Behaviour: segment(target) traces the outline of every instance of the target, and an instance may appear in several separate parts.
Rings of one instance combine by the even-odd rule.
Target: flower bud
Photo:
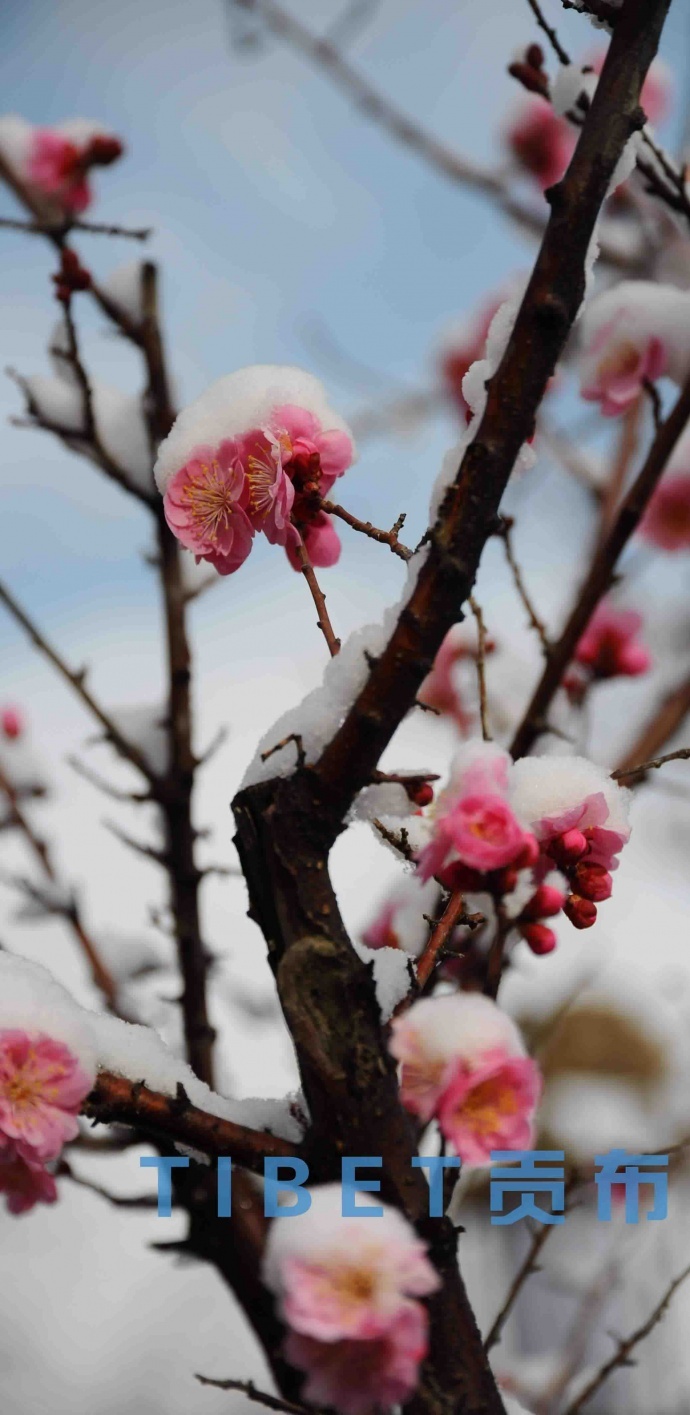
[[[554,886],[541,884],[524,909],[523,916],[528,919],[540,919],[558,914],[564,905],[566,897],[563,891]]]
[[[23,718],[19,710],[13,707],[7,707],[2,710],[0,717],[0,723],[4,736],[10,740],[14,740],[21,736],[24,729],[24,723]]]
[[[419,782],[405,787],[409,799],[420,808],[428,806],[434,800],[434,793],[433,788],[429,782]]]
[[[564,912],[572,924],[579,929],[589,928],[595,923],[597,916],[597,909],[594,903],[576,894],[570,894],[564,905]]]
[[[566,865],[575,864],[588,848],[588,842],[586,836],[577,829],[573,828],[554,838],[547,847],[547,853],[559,863]]]
[[[573,875],[573,883],[579,894],[585,898],[597,904],[609,898],[612,892],[613,883],[611,874],[602,865],[592,864],[583,861],[577,865]]]
[[[530,923],[523,926],[521,930],[523,937],[534,954],[539,956],[548,954],[556,948],[557,940],[554,931],[545,925],[538,923]]]

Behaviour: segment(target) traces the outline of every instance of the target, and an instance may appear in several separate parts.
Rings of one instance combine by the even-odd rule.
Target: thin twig
[[[684,681],[672,689],[662,701],[631,747],[618,762],[617,774],[629,776],[629,768],[635,768],[637,762],[653,758],[682,725],[690,712],[690,677],[686,677]]]
[[[416,972],[417,983],[420,988],[424,987],[431,975],[436,965],[438,957],[453,929],[465,921],[463,893],[459,891],[451,894],[441,917],[434,929],[417,963]]]
[[[476,663],[479,692],[480,717],[483,741],[492,741],[488,723],[488,709],[485,665],[486,655],[486,628],[482,610],[475,598],[472,594],[469,598],[470,607],[477,624],[478,638],[478,645]]]
[[[548,655],[550,648],[550,642],[543,622],[537,614],[526,588],[521,570],[515,556],[512,535],[514,521],[512,517],[502,516],[499,534],[503,542],[507,561],[512,573],[516,589],[526,611],[531,625],[539,637],[544,653]]]
[[[413,861],[415,857],[409,842],[408,835],[403,827],[400,832],[392,832],[379,818],[373,818],[373,825],[382,839],[399,853],[408,861]]]
[[[115,1012],[117,1008],[117,986],[114,978],[101,958],[97,947],[84,925],[75,898],[71,895],[69,908],[51,911],[60,914],[71,930],[88,963],[93,981],[101,993],[108,1007]],[[56,871],[47,845],[35,832],[31,823],[19,804],[17,792],[0,764],[0,789],[5,797],[12,822],[22,833],[46,878],[53,884],[58,884]]]
[[[134,765],[151,785],[152,792],[156,797],[160,787],[159,779],[152,770],[146,757],[134,743],[125,738],[112,717],[108,715],[92,695],[85,682],[85,670],[77,671],[70,669],[66,662],[38,628],[34,622],[4,584],[0,581],[0,600],[34,645],[48,660],[73,690],[103,728],[107,737],[113,744],[120,755]]]
[[[374,527],[370,522],[361,520],[339,505],[328,500],[322,500],[321,507],[326,512],[341,519],[353,529],[380,543],[388,545],[391,551],[400,558],[406,561],[410,559],[413,552],[399,541],[398,536],[406,518],[404,512],[400,515],[390,530],[386,531]]]
[[[319,585],[304,542],[300,536],[296,551],[301,571],[309,587],[317,612],[317,625],[324,635],[331,657],[337,656],[340,648],[340,639],[335,635],[326,606],[326,599]]]
[[[561,44],[554,28],[548,24],[538,3],[538,0],[526,0],[534,15],[538,25],[546,35],[560,63],[567,66],[572,62],[567,52]]]
[[[658,757],[627,768],[618,768],[611,773],[612,779],[616,780],[631,776],[640,776],[651,770],[659,768],[669,762],[676,760],[690,760],[690,748],[682,748]]]
[[[320,1408],[313,1405],[306,1406],[275,1396],[256,1387],[252,1381],[244,1381],[232,1379],[215,1379],[196,1373],[196,1378],[202,1385],[214,1387],[226,1391],[237,1391],[245,1394],[249,1400],[260,1404],[274,1411],[282,1412],[286,1415],[313,1415],[314,1411]]]
[[[485,1350],[489,1352],[500,1340],[507,1320],[523,1287],[530,1276],[538,1271],[537,1261],[543,1247],[557,1225],[543,1224],[537,1227],[532,1235],[530,1246],[523,1262],[518,1269],[510,1286],[504,1302],[497,1315],[484,1341]]]
[[[637,1328],[628,1338],[617,1340],[617,1349],[613,1357],[601,1367],[589,1382],[585,1388],[567,1408],[563,1415],[576,1415],[583,1407],[599,1390],[612,1373],[617,1369],[629,1364],[632,1351],[648,1336],[664,1316],[675,1293],[690,1275],[689,1265],[672,1282],[659,1302],[644,1323]]]
[[[150,238],[153,228],[127,228],[122,226],[73,220],[70,224],[70,229],[76,229],[91,234],[98,234],[128,238],[140,241],[145,241]],[[0,216],[0,229],[10,229],[42,236],[50,235],[54,232],[55,228],[37,221],[27,221],[17,218]]]

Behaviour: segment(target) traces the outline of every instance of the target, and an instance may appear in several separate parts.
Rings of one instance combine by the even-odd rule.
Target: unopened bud
[[[523,937],[534,954],[539,955],[546,955],[555,949],[557,941],[554,931],[545,925],[538,923],[531,923],[523,926],[521,930]]]
[[[524,910],[524,916],[529,919],[539,919],[556,915],[564,906],[566,895],[555,886],[543,884],[537,889]]]
[[[595,864],[589,864],[585,861],[577,865],[573,877],[573,882],[579,894],[597,904],[609,898],[612,892],[613,883],[611,874],[603,866]]]
[[[590,927],[595,923],[597,916],[597,908],[593,902],[576,894],[570,894],[564,905],[564,912],[572,924],[579,929],[585,929]]]

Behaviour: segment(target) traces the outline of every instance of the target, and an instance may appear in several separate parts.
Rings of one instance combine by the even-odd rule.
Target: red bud
[[[525,908],[523,916],[529,919],[539,919],[556,915],[564,906],[566,895],[555,886],[543,884],[537,890]]]
[[[546,955],[555,949],[557,942],[556,936],[552,929],[542,924],[536,923],[531,923],[522,927],[521,931],[523,937],[534,954],[539,955]]]
[[[571,894],[564,904],[564,912],[574,926],[579,929],[589,928],[594,924],[597,918],[597,909],[594,903],[576,894]]]
[[[613,885],[612,876],[603,866],[595,864],[589,864],[585,861],[577,865],[573,877],[573,882],[579,894],[596,903],[602,902],[610,897]]]

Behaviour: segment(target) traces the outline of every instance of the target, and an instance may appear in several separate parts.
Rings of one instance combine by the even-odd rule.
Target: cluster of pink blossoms
[[[309,1402],[339,1410],[345,1415],[364,1415],[405,1402],[416,1388],[419,1366],[427,1351],[428,1313],[417,1299],[433,1293],[439,1287],[439,1278],[426,1255],[426,1249],[402,1215],[383,1204],[383,1214],[343,1217],[340,1185],[325,1185],[312,1189],[310,1210],[295,1225],[286,1217],[274,1222],[269,1232],[264,1262],[264,1281],[277,1297],[281,1316],[289,1330],[283,1353],[290,1363],[307,1374],[302,1396]],[[375,1204],[367,1195],[358,1195],[357,1206],[365,1210]]]
[[[0,1030],[0,1191],[6,1194],[7,1207],[12,1214],[20,1214],[31,1209],[38,1202],[53,1203],[57,1197],[56,1181],[46,1165],[58,1158],[64,1144],[78,1133],[77,1117],[81,1104],[91,1087],[90,1079],[68,1047],[44,1034],[11,1028]]]
[[[112,164],[123,154],[122,141],[90,120],[74,119],[52,127],[35,127],[19,117],[9,116],[0,119],[0,150],[23,183],[32,190],[54,202],[69,216],[79,216],[90,204],[93,196],[88,174],[93,168]]]
[[[513,764],[505,751],[493,744],[470,741],[458,752],[449,784],[425,821],[429,840],[418,850],[417,869],[422,881],[435,876],[444,887],[472,894],[488,893],[504,912],[511,907],[511,894],[518,898],[515,913],[508,913],[512,926],[536,953],[548,953],[556,946],[556,936],[542,921],[563,912],[578,929],[592,926],[597,916],[596,905],[610,896],[617,856],[630,835],[627,819],[627,794],[601,768],[581,757],[525,758]]]
[[[564,680],[564,686],[572,701],[581,703],[591,682],[624,676],[632,677],[642,675],[651,668],[652,658],[646,647],[636,640],[642,626],[642,616],[634,611],[619,609],[605,603],[597,608],[576,648],[572,666]]]
[[[401,1065],[401,1097],[405,1106],[426,1124],[435,1117],[445,1139],[468,1168],[489,1164],[492,1149],[527,1149],[532,1142],[534,1116],[541,1092],[541,1075],[535,1062],[528,1058],[516,1024],[491,1000],[477,993],[463,992],[420,1000],[393,1021],[390,1050]]]
[[[220,380],[181,415],[161,448],[155,474],[163,495],[166,520],[177,539],[200,559],[208,560],[222,576],[235,572],[249,555],[256,532],[263,532],[270,543],[283,546],[294,569],[300,570],[302,544],[313,565],[327,568],[339,559],[340,542],[331,517],[320,506],[354,458],[353,442],[342,421],[328,410],[320,383],[297,370],[257,366]],[[290,399],[290,394],[303,395],[299,402]]]

